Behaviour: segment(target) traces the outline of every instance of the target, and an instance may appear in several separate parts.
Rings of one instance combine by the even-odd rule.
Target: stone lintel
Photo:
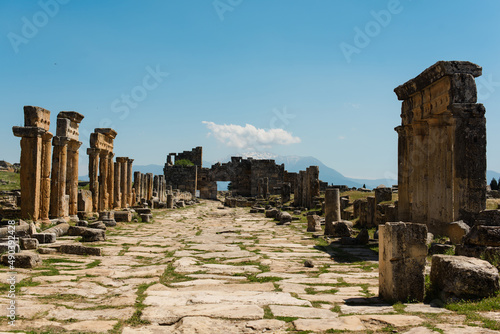
[[[79,123],[83,120],[84,116],[81,114],[77,112],[73,111],[62,111],[58,114],[57,118],[65,118],[71,120],[72,122]]]
[[[14,136],[19,137],[38,137],[43,135],[48,132],[44,129],[39,127],[29,126],[24,127],[16,126],[15,126],[12,128]]]
[[[126,163],[128,161],[128,157],[116,157],[116,162],[121,163]]]
[[[117,135],[117,132],[114,130],[110,128],[96,128],[95,127],[94,132],[103,134],[113,139],[115,139]]]
[[[428,68],[416,77],[397,87],[394,90],[399,100],[404,100],[408,98],[412,95],[421,90],[445,76],[450,76],[454,74],[469,74],[476,78],[482,74],[482,67],[471,62],[467,61],[439,61]]]
[[[40,107],[34,106],[24,106],[24,115],[25,117],[24,122],[26,127],[38,127],[43,129],[49,132],[50,122],[50,111]]]

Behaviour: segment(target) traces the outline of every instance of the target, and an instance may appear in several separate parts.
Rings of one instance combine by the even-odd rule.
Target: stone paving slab
[[[278,305],[269,305],[270,309],[274,316],[285,317],[294,317],[307,319],[312,318],[329,319],[333,319],[338,318],[338,314],[328,310],[324,310],[310,307],[288,306]]]

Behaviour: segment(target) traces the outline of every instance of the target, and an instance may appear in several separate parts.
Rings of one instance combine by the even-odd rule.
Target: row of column
[[[57,119],[57,128],[55,137],[49,132],[50,122],[50,111],[43,108],[32,106],[24,106],[25,127],[13,127],[14,136],[21,137],[21,217],[25,219],[48,221],[49,217],[55,218],[72,216],[76,218],[77,212],[78,188],[78,166],[79,156],[78,151],[81,144],[78,140],[78,127],[84,116],[76,112],[59,112]],[[54,148],[52,153],[51,141]]]

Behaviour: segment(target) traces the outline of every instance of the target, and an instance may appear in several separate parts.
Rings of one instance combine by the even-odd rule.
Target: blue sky
[[[500,1],[391,1],[276,0],[181,0],[135,1],[53,0],[31,1],[5,0],[0,2],[0,87],[1,93],[0,158],[17,163],[20,153],[19,139],[13,136],[11,126],[23,124],[23,105],[42,106],[52,112],[51,132],[55,132],[55,122],[58,111],[77,111],[86,116],[81,125],[80,175],[87,174],[88,135],[95,127],[112,127],[119,133],[115,141],[115,155],[135,158],[135,165],[163,164],[167,154],[203,146],[205,160],[218,160],[227,156],[250,151],[269,152],[279,155],[313,156],[347,176],[370,178],[394,177],[397,170],[397,133],[392,129],[400,123],[400,103],[392,90],[439,60],[469,60],[483,67],[483,77],[477,79],[480,101],[486,108],[488,139],[488,169],[500,171],[500,156],[496,145],[500,140],[500,57]],[[357,47],[357,51],[346,56],[341,45]],[[364,40],[358,36],[360,31],[368,35]]]

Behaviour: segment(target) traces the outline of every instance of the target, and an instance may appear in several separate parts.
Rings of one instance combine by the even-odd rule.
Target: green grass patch
[[[134,306],[136,310],[132,316],[126,322],[128,325],[135,326],[150,324],[150,322],[141,319],[142,313],[145,307],[143,303],[146,297],[145,291],[152,285],[156,283],[152,282],[150,283],[146,283],[139,285],[139,286],[136,293],[137,294],[137,298],[135,303]]]
[[[177,273],[174,266],[170,262],[164,272],[160,278],[159,282],[164,285],[168,286],[173,283],[182,282],[186,281],[195,280],[194,279],[185,275],[181,273]]]
[[[0,171],[0,180],[6,181],[8,183],[6,184],[1,184],[0,187],[0,191],[9,191],[13,190],[20,189],[20,175],[21,174],[12,172]]]
[[[88,269],[94,268],[100,265],[102,261],[100,260],[96,260],[92,262],[87,264],[86,267]]]

